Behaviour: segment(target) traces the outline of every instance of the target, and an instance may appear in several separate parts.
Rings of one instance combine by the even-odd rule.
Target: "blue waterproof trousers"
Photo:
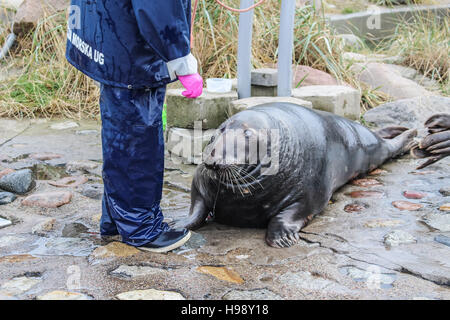
[[[123,242],[135,246],[141,246],[156,239],[162,231],[168,228],[167,224],[163,223],[163,216],[160,206],[164,169],[164,144],[162,120],[162,111],[166,86],[148,89],[127,89],[105,85],[101,85],[100,103],[102,124],[103,172],[104,190],[102,214],[100,225],[100,231],[102,235],[122,235]]]

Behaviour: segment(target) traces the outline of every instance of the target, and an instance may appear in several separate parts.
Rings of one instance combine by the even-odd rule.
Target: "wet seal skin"
[[[318,111],[288,103],[269,103],[245,110],[231,117],[220,126],[205,149],[202,164],[198,166],[192,183],[190,212],[187,218],[174,222],[173,226],[194,229],[199,228],[205,221],[213,219],[219,223],[238,227],[253,228],[267,228],[266,243],[274,247],[290,247],[299,241],[299,231],[317,214],[321,212],[328,203],[334,191],[355,177],[373,170],[389,159],[400,155],[410,150],[417,131],[397,127],[383,129],[377,134],[357,123],[327,112]]]

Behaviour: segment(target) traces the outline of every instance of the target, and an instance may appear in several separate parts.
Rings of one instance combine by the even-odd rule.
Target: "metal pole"
[[[278,85],[277,92],[278,96],[291,96],[292,82],[292,64],[293,42],[293,32],[296,0],[282,0],[281,6],[280,23],[279,45],[278,50]]]
[[[251,96],[251,54],[252,34],[253,14],[254,10],[247,11],[249,12],[240,13],[239,22],[238,49],[237,62],[238,94],[239,99],[246,98]],[[247,8],[254,4],[254,0],[241,0],[240,4],[240,8]]]

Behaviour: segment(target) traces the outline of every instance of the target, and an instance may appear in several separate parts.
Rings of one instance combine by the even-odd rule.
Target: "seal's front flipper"
[[[289,247],[296,244],[300,239],[299,232],[309,221],[311,217],[305,217],[301,214],[303,206],[299,202],[291,205],[284,209],[270,220],[266,234],[266,241],[268,245],[278,248]]]
[[[404,132],[408,130],[408,128],[400,126],[389,126],[391,127],[386,127],[376,131],[375,132],[377,135],[384,139],[392,139],[398,136]]]
[[[411,155],[417,158],[428,158],[428,160],[416,169],[422,169],[450,155],[450,114],[441,113],[431,116],[425,123],[425,125],[428,129],[429,134],[423,139],[411,150]]]
[[[177,220],[169,224],[172,228],[184,228],[188,229],[193,230],[200,228],[205,222],[210,210],[207,206],[205,201],[193,184],[191,191],[191,204],[189,216],[185,219]]]
[[[411,129],[401,133],[401,134],[394,138],[390,140],[384,140],[388,143],[391,153],[391,157],[395,157],[400,156],[405,153],[410,151],[411,149],[415,147],[417,143],[414,139],[417,135],[417,130],[415,129]]]
[[[428,118],[424,124],[428,129],[430,134],[444,131],[450,129],[450,114],[442,113],[431,116],[429,119]]]
[[[428,158],[428,160],[416,169],[422,169],[450,155],[450,130],[440,132],[431,134],[427,136],[415,147],[411,151],[411,155],[416,158]]]

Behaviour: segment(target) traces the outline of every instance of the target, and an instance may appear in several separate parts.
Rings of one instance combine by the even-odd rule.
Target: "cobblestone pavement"
[[[337,192],[324,212],[315,218],[301,233],[302,241],[294,247],[283,249],[269,248],[264,241],[264,230],[239,229],[211,223],[197,231],[184,247],[168,254],[146,253],[118,242],[106,244],[100,241],[98,233],[102,194],[100,127],[94,122],[27,120],[0,120],[0,176],[12,170],[31,169],[37,179],[35,187],[25,195],[20,195],[11,203],[0,205],[0,298],[7,299],[232,299],[450,299],[450,196],[449,158],[420,172],[413,170],[419,162],[406,156],[388,163],[364,180],[353,181]],[[162,207],[168,220],[187,215],[190,202],[189,192],[194,166],[178,164],[167,157]],[[36,197],[24,201],[30,194]]]

